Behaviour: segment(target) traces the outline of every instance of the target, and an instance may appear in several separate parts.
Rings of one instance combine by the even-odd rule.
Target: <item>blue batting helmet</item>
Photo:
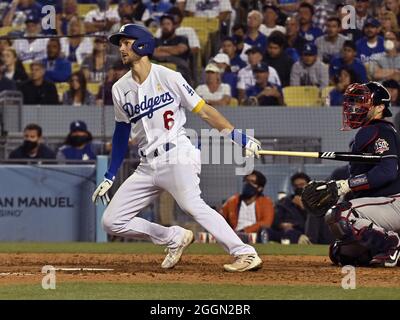
[[[132,46],[132,50],[138,55],[143,56],[152,55],[155,48],[155,40],[152,34],[144,27],[140,25],[136,24],[125,24],[120,28],[119,32],[114,34],[109,37],[109,41],[114,45],[119,46],[119,42],[122,37],[124,37],[136,40]]]

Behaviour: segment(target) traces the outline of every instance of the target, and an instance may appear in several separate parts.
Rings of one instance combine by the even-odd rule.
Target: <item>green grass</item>
[[[29,242],[14,243],[0,242],[0,253],[110,253],[133,254],[141,254],[145,253],[152,254],[162,254],[164,251],[164,247],[154,245],[150,243],[141,242],[121,243],[85,243],[81,242],[71,243],[27,243]],[[266,245],[259,244],[255,246],[259,254],[278,255],[311,255],[326,256],[328,253],[328,247],[323,245],[284,245],[271,243]],[[196,254],[224,254],[223,248],[216,244],[195,244],[189,247],[187,253]]]
[[[71,300],[78,299],[131,299],[129,300],[140,299],[150,300],[159,299],[170,299],[174,300],[191,299],[209,300],[214,299],[231,300],[229,299],[252,300],[257,299],[261,300],[284,299],[297,300],[318,299],[400,299],[400,288],[359,288],[352,290],[345,290],[340,287],[316,286],[284,286],[230,285],[190,284],[129,284],[121,283],[117,284],[107,283],[58,283],[55,290],[45,290],[41,288],[40,284],[34,285],[26,285],[0,286],[0,299],[67,299]]]

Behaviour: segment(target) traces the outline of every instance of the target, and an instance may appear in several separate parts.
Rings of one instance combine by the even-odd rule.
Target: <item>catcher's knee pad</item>
[[[355,232],[353,228],[352,223],[349,219],[349,215],[344,216],[342,213],[345,211],[352,211],[352,204],[349,202],[343,202],[334,206],[328,210],[325,216],[325,220],[330,230],[336,239],[350,241],[356,240],[355,237]]]
[[[332,262],[336,265],[345,266],[343,265],[364,266],[368,266],[373,256],[371,252],[358,241],[344,242],[337,240],[330,245],[329,252],[329,256]]]

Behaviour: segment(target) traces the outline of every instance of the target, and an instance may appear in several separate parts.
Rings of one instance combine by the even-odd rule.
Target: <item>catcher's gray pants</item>
[[[180,244],[184,229],[177,226],[166,227],[148,221],[136,216],[140,211],[146,207],[164,190],[168,191],[174,198],[182,209],[189,214],[201,225],[214,236],[219,243],[232,255],[251,254],[257,253],[251,245],[244,244],[222,216],[206,204],[201,197],[201,191],[199,186],[200,180],[199,176],[201,167],[200,156],[200,151],[196,149],[188,142],[187,147],[183,141],[183,146],[177,147],[157,157],[144,159],[136,170],[120,187],[107,207],[103,217],[103,228],[110,234],[131,238],[142,238],[151,240],[154,244],[165,245],[172,248]]]
[[[362,198],[351,200],[352,208],[341,213],[341,216],[351,221],[354,229],[359,230],[372,224],[373,228],[381,232],[390,231],[400,232],[400,194],[399,194],[387,197]],[[352,209],[357,212],[353,214]]]

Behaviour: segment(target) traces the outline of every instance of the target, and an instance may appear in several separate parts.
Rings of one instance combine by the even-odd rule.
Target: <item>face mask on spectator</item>
[[[302,196],[301,195],[303,191],[303,188],[298,187],[294,189],[294,195],[298,196]]]
[[[24,140],[23,144],[22,145],[23,150],[28,153],[30,152],[38,146],[38,142],[36,141]]]
[[[393,41],[391,40],[385,40],[384,43],[384,47],[386,51],[390,51],[390,50],[394,49],[395,45]]]
[[[70,138],[70,142],[71,146],[75,147],[79,147],[89,142],[89,137],[87,136],[71,136]]]
[[[251,183],[246,182],[243,186],[241,196],[244,199],[248,199],[254,196],[258,193],[257,188],[250,184]]]

